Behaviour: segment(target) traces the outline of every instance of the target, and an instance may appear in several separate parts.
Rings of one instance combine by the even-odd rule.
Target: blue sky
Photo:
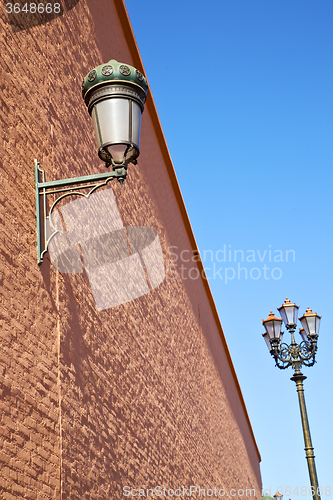
[[[317,363],[314,367],[306,369],[305,393],[320,485],[324,487],[323,500],[333,495],[332,438],[333,409],[330,358],[333,347],[330,317],[332,310],[332,255],[333,77],[332,62],[333,40],[333,0],[224,0],[205,2],[182,0],[165,2],[125,0],[198,246],[201,252],[211,250],[214,256],[214,264],[207,255],[205,267],[223,268],[219,275],[209,271],[210,284],[238,376],[262,458],[261,469],[264,488],[271,488],[272,496],[279,485],[284,488],[285,499],[311,498],[304,494],[309,482],[295,383],[289,380],[293,369],[282,371],[276,368],[261,335],[264,331],[261,322],[288,297],[299,305],[302,315],[308,306],[322,316]],[[225,244],[227,250],[243,250],[245,258],[254,249],[257,261],[239,263],[247,268],[238,277],[238,261],[218,262]],[[274,257],[280,256],[282,251],[283,261],[274,261]],[[287,263],[285,258],[287,250],[292,250]]]

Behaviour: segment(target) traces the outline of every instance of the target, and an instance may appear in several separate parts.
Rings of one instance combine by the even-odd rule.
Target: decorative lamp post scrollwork
[[[300,370],[302,365],[310,367],[314,365],[317,348],[317,343],[321,316],[313,313],[309,307],[304,315],[299,319],[303,328],[299,330],[302,340],[298,345],[295,340],[294,334],[297,327],[298,311],[299,307],[291,303],[287,298],[285,302],[278,310],[280,312],[282,319],[275,316],[271,311],[267,319],[263,320],[263,325],[266,331],[263,335],[271,355],[273,356],[277,367],[281,369],[285,369],[291,366],[294,370],[294,374],[291,378],[296,384],[298,394],[304,438],[306,456],[309,472],[313,498],[316,500],[320,500],[318,480],[316,472],[314,450],[312,444],[309,425],[306,408],[304,394],[303,382],[307,377],[302,374]],[[291,341],[290,345],[282,342],[283,334],[281,330],[282,321],[291,335]]]
[[[127,64],[119,63],[114,59],[91,70],[83,80],[81,88],[82,95],[92,119],[98,147],[98,155],[108,169],[111,165],[113,170],[97,174],[48,182],[45,181],[45,172],[41,168],[38,159],[34,160],[35,176],[36,208],[37,240],[37,255],[38,265],[42,263],[50,241],[58,232],[52,222],[52,213],[57,203],[65,197],[74,194],[87,197],[98,188],[107,184],[110,180],[117,179],[122,185],[126,177],[129,163],[135,164],[140,153],[139,146],[140,140],[141,118],[148,90],[147,80],[140,71]],[[61,194],[47,210],[47,196],[51,194]],[[51,235],[47,234],[48,221],[54,231]]]

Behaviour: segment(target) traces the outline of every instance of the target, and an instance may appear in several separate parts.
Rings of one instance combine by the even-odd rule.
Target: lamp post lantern
[[[302,374],[300,370],[302,365],[310,367],[314,365],[317,348],[317,342],[321,317],[308,308],[304,315],[299,319],[303,328],[299,330],[302,340],[299,345],[296,343],[294,334],[297,327],[298,311],[299,307],[291,303],[287,298],[283,305],[278,310],[281,315],[282,319],[277,318],[271,311],[267,319],[262,321],[266,331],[263,335],[271,355],[273,356],[277,367],[281,369],[285,369],[292,365],[295,374],[291,378],[296,384],[299,401],[303,431],[306,457],[308,465],[311,487],[311,492],[314,500],[320,500],[319,487],[315,464],[314,447],[313,449],[304,395],[303,382],[307,377]],[[281,330],[282,321],[291,335],[291,344],[282,343],[283,332]]]
[[[129,163],[136,164],[140,151],[139,146],[140,140],[141,118],[148,90],[147,80],[140,71],[131,66],[112,59],[107,64],[103,64],[90,71],[83,80],[81,88],[82,95],[92,119],[98,147],[98,156],[104,161],[107,168],[111,166],[113,170],[97,174],[48,182],[45,179],[45,172],[41,168],[38,159],[34,160],[35,176],[37,243],[37,259],[39,266],[43,261],[44,255],[48,250],[48,246],[51,240],[58,232],[52,221],[52,213],[58,203],[65,197],[73,194],[88,197],[101,186],[105,186],[110,180],[117,179],[122,185],[126,177]],[[51,194],[61,194],[47,210],[47,196]],[[47,235],[48,222],[53,231],[51,235]]]

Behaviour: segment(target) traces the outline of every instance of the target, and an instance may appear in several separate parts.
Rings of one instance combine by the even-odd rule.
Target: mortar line
[[[208,412],[208,404],[209,396],[208,391],[207,370],[206,357],[205,340],[204,333],[202,325],[200,310],[200,305],[198,302],[199,331],[201,349],[202,363],[204,370],[204,374],[203,379],[204,377],[205,395],[205,409],[206,415]],[[211,414],[209,411],[209,416],[208,435],[210,436],[211,444],[211,451],[214,455],[214,444],[212,427],[211,418]],[[214,474],[212,479],[215,480]]]
[[[60,273],[56,272],[56,291],[57,317],[57,327],[58,359],[58,373],[57,377],[58,393],[58,397],[59,427],[59,464],[60,468],[59,472],[60,492],[60,500],[62,500],[63,496],[62,473],[62,464],[63,466],[62,457],[62,412],[61,405],[62,401],[61,388],[61,374],[60,365],[61,343],[60,315],[59,304],[59,274]]]

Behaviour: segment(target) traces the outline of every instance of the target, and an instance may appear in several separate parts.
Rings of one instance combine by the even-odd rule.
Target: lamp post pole
[[[298,371],[296,370],[293,377],[291,377],[291,380],[295,381],[299,400],[304,439],[306,457],[308,466],[309,473],[313,496],[314,500],[320,500],[318,480],[316,471],[314,449],[312,445],[310,430],[307,413],[304,394],[303,382],[307,377],[302,374],[298,368]]]
[[[314,313],[308,308],[305,314],[299,319],[303,327],[299,332],[302,338],[302,342],[297,344],[294,337],[294,333],[296,329],[298,317],[298,306],[291,304],[287,297],[284,304],[278,309],[282,318],[278,318],[271,312],[267,319],[262,321],[266,331],[263,336],[269,349],[270,353],[274,358],[277,367],[284,370],[290,366],[294,369],[294,374],[291,378],[296,384],[296,389],[298,394],[305,446],[305,451],[309,472],[311,487],[311,493],[314,500],[320,500],[319,488],[315,462],[314,450],[312,443],[305,401],[303,382],[307,377],[303,375],[300,369],[302,365],[310,367],[314,365],[317,348],[317,343],[320,321],[321,317]],[[282,321],[291,335],[291,341],[290,346],[282,342],[283,333],[281,330]]]

